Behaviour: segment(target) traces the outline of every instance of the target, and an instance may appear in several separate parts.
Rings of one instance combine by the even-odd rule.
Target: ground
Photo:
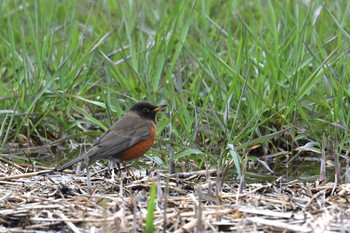
[[[87,186],[87,173],[74,174],[69,171],[65,173],[27,172],[20,172],[27,169],[17,166],[10,169],[9,165],[2,165],[2,174],[0,180],[0,203],[1,207],[0,214],[1,232],[132,232],[145,232],[145,224],[150,188],[154,183],[157,187],[157,203],[154,215],[154,232],[292,232],[346,232],[350,227],[349,197],[350,189],[350,184],[335,186],[331,184],[309,183],[304,184],[297,181],[284,181],[282,177],[272,183],[264,183],[246,184],[240,194],[239,181],[226,180],[223,184],[220,192],[215,192],[220,183],[215,170],[180,173],[171,175],[160,171],[151,173],[146,175],[134,170],[132,176],[127,173],[117,174],[115,179],[107,178],[109,171],[105,168],[98,170],[90,170],[91,184],[91,195]]]

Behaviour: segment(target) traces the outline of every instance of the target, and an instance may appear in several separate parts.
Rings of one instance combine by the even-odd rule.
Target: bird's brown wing
[[[61,171],[73,165],[78,162],[85,160],[89,163],[97,160],[104,159],[113,159],[120,163],[119,159],[118,154],[128,148],[143,140],[147,139],[150,135],[150,129],[154,123],[150,121],[146,121],[129,114],[128,114],[118,121],[104,134],[103,134],[90,150],[86,153],[55,169],[58,171]]]
[[[112,159],[118,160],[118,154],[128,148],[149,137],[150,133],[150,129],[152,126],[152,122],[148,122],[145,125],[145,121],[135,117],[135,120],[131,120],[131,118],[124,117],[114,125],[97,141],[88,156],[90,161],[98,160],[107,158]]]

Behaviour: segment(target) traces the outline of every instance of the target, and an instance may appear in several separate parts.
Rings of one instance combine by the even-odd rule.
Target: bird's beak
[[[152,111],[157,112],[167,107],[167,105],[165,104],[163,105],[159,105]]]

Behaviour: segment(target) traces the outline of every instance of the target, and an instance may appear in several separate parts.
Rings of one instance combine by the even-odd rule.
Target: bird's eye
[[[148,112],[151,111],[147,108],[143,108],[143,112]]]

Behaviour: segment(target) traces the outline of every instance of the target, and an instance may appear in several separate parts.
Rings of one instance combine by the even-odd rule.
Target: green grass
[[[146,233],[150,233],[154,232],[154,213],[156,208],[157,194],[157,188],[156,184],[153,184],[151,187],[150,192],[150,196],[147,207],[146,226],[146,230],[145,228]]]
[[[336,152],[343,155],[349,148],[348,127],[350,119],[348,112],[349,106],[349,37],[348,33],[350,2],[346,1],[226,1],[39,1],[2,1],[0,7],[0,53],[1,75],[0,92],[1,148],[5,151],[16,143],[25,146],[35,146],[48,143],[73,134],[90,130],[105,130],[135,102],[141,100],[157,103],[166,103],[170,106],[165,114],[159,114],[159,139],[151,156],[160,164],[169,164],[168,150],[172,146],[179,161],[194,160],[200,170],[207,161],[213,167],[219,166],[219,158],[226,159],[238,154],[229,151],[226,144],[241,145],[240,150],[247,151],[250,141],[259,138],[266,154],[282,150],[288,141],[281,133],[276,140],[264,136],[277,132],[288,126],[294,129],[290,132],[292,149],[311,141],[321,143],[323,135],[336,139]],[[52,166],[62,162],[54,155]],[[76,137],[73,142],[83,142],[83,138]]]

